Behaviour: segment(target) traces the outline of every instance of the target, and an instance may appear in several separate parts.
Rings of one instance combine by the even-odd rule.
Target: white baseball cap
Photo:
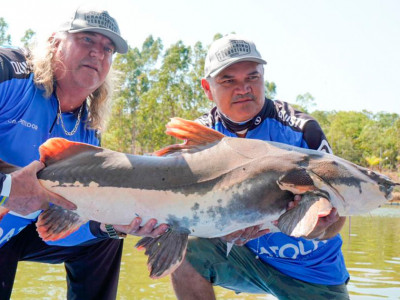
[[[107,11],[95,8],[79,7],[75,12],[70,20],[62,24],[58,31],[64,31],[72,33],[82,32],[86,31],[91,32],[95,32],[101,34],[105,36],[111,40],[115,46],[115,51],[122,54],[128,52],[128,45],[126,41],[121,37],[119,28],[117,23],[115,19],[111,17]]]
[[[268,63],[262,58],[253,41],[235,34],[229,34],[213,42],[210,47],[207,54],[204,67],[205,77],[214,77],[220,73],[223,70],[233,64],[242,61],[253,61],[262,64]]]

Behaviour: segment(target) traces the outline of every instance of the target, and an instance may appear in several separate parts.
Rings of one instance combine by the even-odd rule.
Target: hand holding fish
[[[10,194],[8,201],[5,203],[4,207],[19,214],[26,215],[38,210],[47,209],[50,202],[69,210],[76,210],[76,205],[59,195],[44,188],[39,182],[36,174],[45,167],[44,163],[37,161],[35,161],[27,166],[11,173],[12,178],[12,182]]]
[[[333,207],[330,212],[326,215],[319,215],[318,221],[313,231],[309,234],[307,238],[311,239],[315,238],[322,239],[328,239],[334,236],[339,233],[345,222],[346,217],[340,217],[335,207]],[[288,210],[292,209],[299,205],[299,203],[301,200],[301,195],[295,195],[294,200],[288,203]]]
[[[225,236],[221,237],[222,240],[229,243],[232,243],[238,246],[243,246],[243,245],[251,240],[255,239],[264,235],[270,232],[270,230],[268,229],[260,230],[261,225],[255,225],[257,226],[253,226],[240,230],[234,232]]]
[[[114,229],[117,231],[136,236],[145,237],[150,237],[155,238],[165,233],[169,227],[167,224],[161,224],[157,226],[157,219],[151,219],[141,226],[142,220],[140,217],[136,217],[129,225],[113,225]],[[101,223],[100,229],[106,233],[105,225]]]

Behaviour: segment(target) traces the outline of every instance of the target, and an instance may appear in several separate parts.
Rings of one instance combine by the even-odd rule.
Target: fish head
[[[393,197],[392,193],[395,187],[400,185],[399,183],[395,182],[387,176],[366,168],[360,168],[360,172],[364,175],[366,179],[362,182],[360,187],[362,191],[365,195],[362,199],[362,201],[352,201],[351,210],[348,212],[354,214],[354,209],[360,214],[366,213],[383,205],[392,199]]]
[[[330,199],[334,206],[337,207],[339,215],[345,216],[365,214],[383,205],[393,198],[392,193],[395,186],[400,185],[388,177],[372,170],[355,165],[357,169],[352,172],[352,177],[339,183],[337,182],[331,185],[333,192],[330,192],[331,199]]]

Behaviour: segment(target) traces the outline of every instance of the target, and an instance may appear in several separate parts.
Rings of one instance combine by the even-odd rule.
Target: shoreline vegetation
[[[395,182],[400,183],[400,172],[398,171],[386,171],[384,170],[380,171],[378,170],[376,171],[387,176],[390,178]],[[391,205],[400,205],[400,186],[397,186],[392,193],[393,196],[392,200],[388,201],[388,204]]]

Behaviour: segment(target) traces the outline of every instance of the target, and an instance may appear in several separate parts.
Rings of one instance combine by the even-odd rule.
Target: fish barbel
[[[89,220],[110,224],[129,225],[135,216],[140,216],[145,224],[151,217],[170,225],[170,231],[157,238],[142,238],[136,246],[146,248],[151,278],[158,278],[169,274],[176,269],[184,258],[189,235],[207,238],[221,237],[238,230],[261,224],[272,231],[279,230],[289,235],[307,238],[315,227],[319,216],[328,214],[332,207],[336,208],[340,216],[347,216],[369,212],[390,200],[393,187],[398,184],[384,176],[333,155],[318,151],[272,142],[257,140],[225,137],[220,133],[191,121],[175,118],[167,125],[167,133],[187,141],[183,144],[170,146],[157,152],[152,156],[143,156],[121,153],[98,147],[57,138],[50,139],[40,147],[41,159],[47,166],[37,174],[43,186],[76,204],[77,210],[69,211],[53,205],[41,214],[37,223],[38,232],[44,240],[57,240],[73,232]],[[303,194],[302,199],[297,207],[287,211],[288,202],[293,201],[294,194]]]

